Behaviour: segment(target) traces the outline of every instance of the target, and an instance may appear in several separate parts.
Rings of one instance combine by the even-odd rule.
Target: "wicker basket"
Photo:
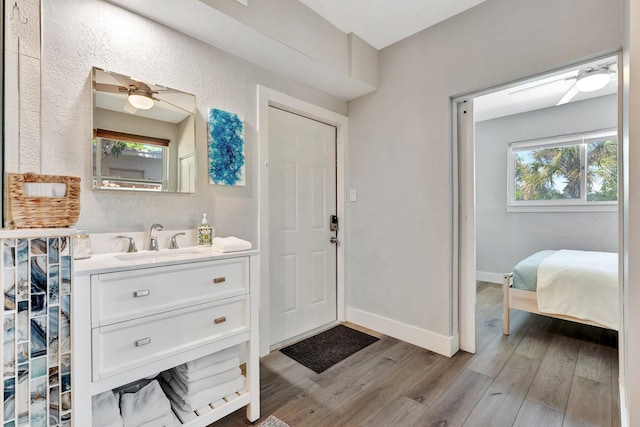
[[[9,173],[7,177],[7,204],[8,224],[9,228],[47,228],[72,226],[77,222],[80,210],[80,178],[69,176],[43,175],[32,173],[17,174]],[[64,197],[51,197],[29,196],[25,194],[25,183],[66,183],[66,192]]]

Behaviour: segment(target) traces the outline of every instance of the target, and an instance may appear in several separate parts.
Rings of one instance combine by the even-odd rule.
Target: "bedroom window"
[[[508,211],[560,211],[593,210],[608,211],[616,209],[618,188],[617,183],[618,169],[617,133],[614,129],[552,138],[510,143],[508,149]]]

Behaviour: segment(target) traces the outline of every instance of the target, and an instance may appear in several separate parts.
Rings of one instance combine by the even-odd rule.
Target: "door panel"
[[[336,246],[329,241],[336,233],[329,230],[329,217],[336,214],[336,128],[304,117],[270,107],[269,116],[270,238],[270,316],[271,344],[276,344],[322,326],[337,319],[336,308]]]

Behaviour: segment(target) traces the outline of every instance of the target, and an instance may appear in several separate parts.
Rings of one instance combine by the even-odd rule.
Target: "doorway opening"
[[[605,380],[609,374],[608,394],[610,413],[617,414],[617,380],[623,377],[624,361],[617,350],[622,308],[621,249],[623,243],[621,199],[618,195],[623,183],[622,140],[618,151],[618,137],[622,114],[618,92],[621,85],[617,70],[622,56],[615,55],[596,59],[544,75],[458,98],[452,104],[455,165],[454,169],[455,231],[454,244],[457,264],[454,269],[459,312],[454,311],[454,324],[460,333],[460,349],[476,353],[522,336],[522,326],[552,336],[555,341],[580,339],[575,350],[577,362],[574,376],[557,385],[554,390],[571,403],[574,385],[584,380],[580,371],[581,358],[590,351],[600,352]],[[487,310],[483,300],[503,293],[505,278],[521,261],[548,249],[563,253],[565,249],[613,255],[616,265],[611,269],[617,287],[611,294],[615,322],[602,328],[556,319],[562,314],[553,316],[522,308],[507,310],[499,303]],[[536,402],[536,394],[546,382],[543,366],[553,366],[553,342],[541,355],[540,368],[525,399]],[[589,92],[579,89],[579,81],[591,71],[607,76],[601,88]],[[512,336],[503,336],[503,319],[512,318]],[[530,292],[537,311],[536,298],[541,292]],[[590,378],[596,385],[603,378]],[[476,311],[476,300],[483,309]],[[532,271],[540,271],[537,263]]]
[[[501,285],[504,281],[504,274],[510,272],[517,263],[532,254],[547,249],[571,249],[589,251],[618,252],[621,239],[617,198],[618,178],[621,174],[618,167],[617,132],[619,125],[619,111],[617,67],[620,58],[616,55],[593,60],[498,88],[476,93],[454,100],[457,167],[458,235],[459,328],[461,349],[476,352],[475,309],[477,281]],[[608,79],[600,89],[588,92],[577,90],[582,76],[590,70],[606,74]],[[608,154],[598,156],[606,144]]]

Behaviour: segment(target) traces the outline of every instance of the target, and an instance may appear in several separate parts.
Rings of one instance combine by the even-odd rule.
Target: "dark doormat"
[[[281,352],[317,373],[321,373],[330,367],[378,340],[378,338],[372,336],[342,325],[339,325],[319,334],[281,349]]]

